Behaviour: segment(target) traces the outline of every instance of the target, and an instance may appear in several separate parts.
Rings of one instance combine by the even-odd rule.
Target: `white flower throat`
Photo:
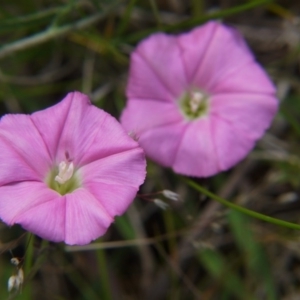
[[[82,186],[82,182],[79,170],[76,167],[73,162],[73,158],[70,158],[68,151],[65,152],[65,157],[58,165],[54,165],[52,169],[50,169],[45,179],[46,184],[53,190],[57,192],[61,195],[65,195],[66,194],[71,193]]]
[[[198,119],[207,115],[209,107],[209,95],[206,93],[198,89],[194,88],[189,88],[191,89],[186,90],[180,100],[180,106],[181,110],[186,118],[190,120]]]

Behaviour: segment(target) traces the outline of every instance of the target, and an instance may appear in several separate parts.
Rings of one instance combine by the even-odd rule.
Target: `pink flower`
[[[127,131],[134,132],[139,138],[139,142],[149,157],[163,166],[172,167],[175,172],[192,176],[206,177],[228,169],[244,158],[269,126],[278,106],[278,102],[275,96],[275,88],[262,68],[256,62],[251,52],[238,32],[217,22],[212,21],[188,33],[175,36],[167,35],[162,33],[154,34],[140,43],[131,56],[130,76],[127,91],[128,103],[121,117],[121,122]]]
[[[17,223],[27,230],[43,238],[57,242],[64,241],[68,244],[85,244],[104,234],[116,215],[121,215],[127,208],[134,198],[139,187],[143,183],[145,176],[145,160],[143,151],[134,140],[130,138],[118,122],[111,116],[102,110],[92,106],[87,96],[77,92],[70,93],[57,105],[30,115],[5,115],[0,122],[0,218],[9,225]]]

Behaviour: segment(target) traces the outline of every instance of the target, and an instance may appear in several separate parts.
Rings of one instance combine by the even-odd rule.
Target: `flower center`
[[[73,191],[81,186],[80,181],[76,172],[73,161],[69,158],[69,155],[67,151],[65,160],[61,161],[58,166],[55,167],[51,170],[46,179],[46,182],[50,188],[56,191],[62,195],[73,192]]]
[[[59,170],[58,175],[55,176],[55,181],[56,181],[61,184],[63,184],[67,182],[73,175],[74,171],[74,166],[73,162],[66,161],[68,162],[63,161],[59,164],[58,168]]]
[[[208,102],[209,98],[208,95],[199,90],[193,89],[186,92],[185,93],[181,99],[180,103],[183,114],[190,120],[196,119],[198,118],[206,115],[208,111]]]

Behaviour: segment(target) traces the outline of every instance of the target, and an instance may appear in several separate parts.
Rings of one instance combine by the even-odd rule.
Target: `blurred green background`
[[[2,2],[0,8],[0,111],[2,115],[8,113],[30,113],[57,103],[70,91],[79,90],[89,95],[94,104],[118,118],[126,102],[124,93],[127,79],[130,53],[139,41],[153,32],[161,31],[175,33],[186,31],[210,19],[219,19],[237,28],[245,37],[248,43],[277,86],[281,106],[271,128],[245,160],[231,170],[208,179],[202,179],[197,182],[214,193],[237,204],[273,217],[300,224],[300,149],[300,62],[299,58],[300,34],[300,4],[298,0],[282,1],[262,0],[258,1],[226,0],[136,0],[129,1],[87,0],[79,1],[19,0]],[[48,243],[26,233],[18,225],[11,228],[0,222],[0,299],[102,299],[173,299],[233,300],[238,299],[278,299],[289,300],[300,299],[300,232],[253,219],[225,207],[192,189],[181,178],[149,161],[147,178],[141,193],[152,193],[166,188],[181,194],[181,200],[176,202],[160,198],[171,206],[164,211],[153,203],[137,198],[126,214],[118,218],[102,238],[84,247],[67,247],[63,244]],[[25,280],[22,290],[8,294],[6,281],[17,270],[10,262],[11,257],[19,257],[25,273]]]

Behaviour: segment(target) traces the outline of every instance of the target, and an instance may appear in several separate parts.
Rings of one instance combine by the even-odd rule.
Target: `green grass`
[[[281,101],[280,111],[267,134],[246,159],[231,170],[213,178],[197,180],[185,179],[149,161],[147,179],[140,193],[154,193],[163,189],[169,189],[178,192],[182,199],[177,202],[165,200],[170,206],[165,212],[152,202],[137,198],[134,205],[125,215],[118,217],[105,235],[94,243],[73,251],[65,245],[45,242],[36,237],[29,239],[19,237],[25,232],[16,225],[10,229],[4,223],[0,223],[0,299],[32,300],[37,299],[105,299],[191,299],[216,300],[287,299],[299,293],[299,241],[300,217],[299,193],[300,183],[299,160],[300,126],[299,45],[286,40],[287,33],[299,31],[292,21],[296,0],[287,3],[269,0],[251,1],[143,0],[115,1],[21,1],[4,2],[0,9],[0,115],[8,113],[31,113],[57,103],[70,91],[79,90],[89,94],[95,105],[118,117],[126,103],[125,91],[131,52],[138,43],[152,33],[160,31],[174,34],[187,31],[210,20],[215,19],[245,30],[245,37],[257,57],[267,57],[259,60],[280,89]],[[24,259],[25,282],[22,290],[9,294],[6,289],[8,278],[14,274],[16,268],[10,263],[11,251]],[[276,42],[261,33],[266,29],[276,32]]]

